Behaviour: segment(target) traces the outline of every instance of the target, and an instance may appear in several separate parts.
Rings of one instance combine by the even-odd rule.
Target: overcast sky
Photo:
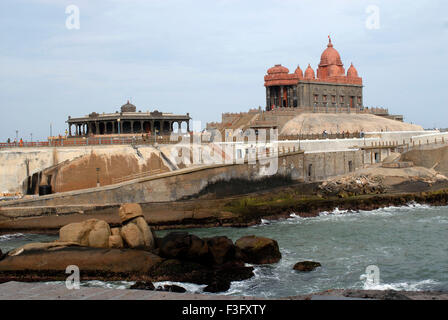
[[[180,1],[160,0],[0,0],[0,141],[15,137],[15,130],[25,140],[48,137],[51,122],[54,134],[64,133],[68,116],[82,116],[94,112],[116,112],[129,98],[141,111],[154,110],[177,113],[190,113],[194,120],[205,122],[221,120],[221,112],[238,112],[265,105],[265,90],[262,79],[267,69],[275,64],[282,64],[293,72],[298,64],[304,70],[309,62],[316,69],[330,34],[346,68],[353,62],[364,82],[364,105],[369,106],[384,106],[393,114],[403,114],[406,121],[420,124],[426,127],[448,127],[448,93],[446,82],[447,65],[448,5],[446,0],[409,1],[315,0],[184,0]],[[66,7],[72,3],[80,9],[80,29],[66,29]],[[366,11],[370,4],[379,8],[379,28],[366,28],[366,20],[372,22],[372,11]]]

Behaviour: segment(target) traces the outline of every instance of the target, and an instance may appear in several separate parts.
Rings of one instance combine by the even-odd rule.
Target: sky
[[[159,111],[183,114],[189,112],[191,117],[202,122],[220,121],[222,112],[243,112],[252,108],[265,107],[265,91],[263,79],[267,69],[276,64],[281,64],[293,72],[299,64],[303,71],[309,63],[316,70],[330,33],[335,49],[339,51],[346,70],[353,62],[364,82],[364,106],[388,108],[391,114],[404,114],[405,121],[419,124],[426,128],[448,128],[448,92],[446,85],[448,50],[448,4],[446,0],[407,1],[397,0],[257,0],[9,0],[1,0],[0,8],[0,142],[17,135],[27,141],[45,140],[52,128],[53,135],[65,133],[67,116],[78,117],[94,112],[116,112],[128,99],[142,111]],[[79,9],[79,29],[67,27],[73,25],[73,11],[65,12],[70,4]]]

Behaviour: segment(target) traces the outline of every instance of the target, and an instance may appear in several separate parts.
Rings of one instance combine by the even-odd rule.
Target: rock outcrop
[[[386,189],[383,183],[382,177],[378,176],[355,176],[349,175],[335,179],[331,179],[322,183],[318,187],[318,193],[324,196],[338,196],[342,198],[350,196],[366,194],[379,194],[384,193]]]
[[[59,234],[59,240],[63,242],[70,242],[85,246],[97,248],[123,248],[125,247],[139,249],[152,250],[155,248],[154,235],[143,216],[142,210],[139,204],[130,203],[121,205],[118,213],[123,225],[121,228],[115,228],[111,229],[109,225],[105,221],[96,219],[90,219],[82,222],[69,224],[61,228]]]
[[[207,243],[209,253],[210,263],[217,265],[223,264],[227,262],[233,262],[241,259],[241,255],[238,255],[239,251],[237,247],[233,244],[232,240],[227,237],[223,236],[219,236],[211,238],[205,239]]]
[[[124,223],[132,219],[143,216],[143,213],[140,205],[136,203],[126,203],[121,205],[118,212],[121,222]]]
[[[319,262],[309,261],[303,261],[295,264],[293,268],[295,270],[303,272],[309,272],[314,270],[319,267],[321,267],[321,265]]]
[[[206,262],[208,254],[208,247],[206,242],[195,235],[191,235],[186,232],[172,232],[167,235],[159,241],[159,253],[162,257],[167,258],[171,258],[192,261],[202,263]]]
[[[259,237],[253,235],[243,237],[237,240],[235,244],[241,251],[242,257],[245,262],[255,264],[266,264],[277,263],[281,259],[281,255],[277,241],[267,238]]]
[[[122,222],[123,226],[120,231],[120,234],[124,241],[127,246],[131,248],[144,248],[150,250],[155,248],[154,236],[150,228],[146,222],[143,216],[142,210],[140,205],[135,203],[127,203],[122,205],[119,209],[119,216]]]
[[[60,229],[59,233],[59,237],[60,241],[65,242],[72,242],[77,243],[82,246],[87,246],[99,248],[109,248],[109,238],[111,234],[110,227],[105,221],[96,219],[90,219],[85,221],[77,223],[72,223],[65,226]]]

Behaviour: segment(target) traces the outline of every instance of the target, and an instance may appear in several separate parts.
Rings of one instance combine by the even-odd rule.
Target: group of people
[[[346,131],[342,131],[342,133],[336,133],[336,137],[339,138],[349,138],[351,135],[351,134],[348,130]],[[353,137],[355,137],[364,138],[365,134],[363,130],[361,128],[361,130],[358,134],[358,132],[353,133],[352,136]],[[322,137],[325,139],[328,138],[328,133],[326,129],[324,129],[322,133]]]
[[[9,138],[8,137],[7,142],[8,146],[13,145],[23,147],[24,143],[22,137],[19,141],[19,143],[17,143],[17,139],[15,138],[13,142],[11,144],[11,139]]]

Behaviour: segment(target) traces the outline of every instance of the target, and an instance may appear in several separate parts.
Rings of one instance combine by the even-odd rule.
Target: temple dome
[[[301,79],[303,78],[303,72],[300,67],[301,66],[297,66],[297,67],[294,73]]]
[[[356,69],[353,65],[352,63],[351,65],[347,72],[347,77],[351,78],[355,78],[358,77],[358,73]]]
[[[121,112],[136,112],[136,106],[130,103],[128,99],[127,103],[121,106]]]
[[[267,73],[270,74],[287,73],[288,75],[289,71],[290,70],[280,64],[275,65],[275,66],[268,69]]]
[[[340,55],[336,49],[335,50],[331,41],[331,38],[329,38],[329,42],[327,46],[327,49],[325,49],[321,56],[321,60],[319,66],[323,66],[334,65],[343,66]]]
[[[309,64],[305,72],[304,78],[307,79],[315,79],[315,73],[311,66],[309,65],[311,64]]]

